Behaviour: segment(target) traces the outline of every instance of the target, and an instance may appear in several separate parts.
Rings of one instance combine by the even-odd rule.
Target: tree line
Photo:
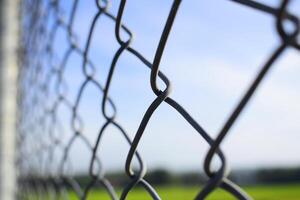
[[[277,168],[269,169],[243,170],[233,170],[229,176],[230,179],[236,183],[242,186],[248,185],[279,184],[287,184],[300,183],[300,167],[296,168]],[[163,169],[158,169],[147,172],[145,178],[151,185],[156,186],[172,185],[193,186],[200,186],[207,182],[208,178],[204,173],[195,172],[191,172],[173,173],[167,170]],[[119,172],[114,173],[106,174],[106,178],[111,182],[114,187],[124,187],[130,180],[126,174]],[[27,178],[23,180],[18,180],[29,187],[33,187],[37,184],[45,184],[50,182],[56,185],[57,180],[45,177],[35,177],[33,174],[32,178]],[[82,186],[85,187],[90,183],[91,179],[88,175],[78,175],[73,178]],[[60,183],[68,187],[68,181]]]

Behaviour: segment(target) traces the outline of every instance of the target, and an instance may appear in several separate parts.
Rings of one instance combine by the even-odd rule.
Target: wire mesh
[[[77,45],[77,34],[74,30],[74,20],[78,15],[78,4],[80,0],[72,0],[70,11],[68,15],[62,10],[62,1],[56,0],[23,0],[21,9],[22,31],[20,54],[20,65],[18,103],[19,110],[18,125],[18,152],[19,186],[18,199],[69,199],[69,190],[73,191],[78,199],[87,199],[90,192],[95,187],[104,188],[111,199],[125,199],[130,191],[137,185],[142,186],[153,199],[161,199],[158,192],[144,179],[146,172],[145,163],[137,150],[148,123],[156,109],[162,104],[167,104],[179,113],[199,134],[210,146],[204,162],[204,170],[209,179],[199,192],[195,199],[204,199],[217,188],[221,188],[239,199],[251,200],[251,197],[238,186],[227,178],[229,173],[225,155],[220,146],[238,117],[243,110],[270,69],[287,48],[300,48],[297,38],[299,31],[299,19],[288,12],[289,0],[282,0],[280,7],[272,7],[265,4],[249,0],[230,0],[234,3],[247,7],[255,12],[263,12],[273,17],[278,34],[281,38],[281,42],[270,57],[266,61],[250,86],[231,114],[216,138],[212,138],[190,114],[174,99],[169,96],[170,92],[171,82],[168,78],[160,69],[160,62],[177,13],[180,7],[181,0],[174,0],[170,8],[153,61],[147,59],[139,50],[132,47],[133,34],[123,21],[123,16],[126,11],[126,0],[121,0],[116,17],[111,13],[109,0],[98,1],[88,6],[94,6],[97,10],[90,24],[84,48]],[[130,53],[143,63],[149,70],[149,77],[152,90],[156,97],[147,109],[132,140],[126,131],[116,119],[117,108],[110,96],[110,88],[118,61],[124,52]],[[101,167],[101,158],[97,153],[101,145],[100,141],[105,131],[110,126],[116,127],[130,147],[126,158],[125,171],[130,181],[124,187],[120,196],[118,196],[116,190],[107,178]],[[101,17],[113,20],[115,27],[115,39],[120,46],[113,56],[104,86],[94,75],[99,68],[90,57],[90,51],[96,25]],[[87,138],[83,129],[84,123],[78,110],[81,103],[83,94],[89,85],[93,85],[102,96],[101,105],[101,114],[105,119],[95,141],[90,142]],[[89,167],[89,183],[83,186],[79,184],[73,175],[69,172],[72,167],[69,160],[70,149],[77,147],[73,145],[78,140],[82,141],[89,150],[91,156]],[[66,81],[66,67],[73,54],[80,58],[82,74],[84,78],[79,87],[75,87]],[[71,114],[71,120],[68,125],[72,131],[71,137],[64,139],[63,121],[59,118],[60,114],[59,107],[64,107]],[[67,49],[62,51],[55,51],[54,44],[58,31],[62,31],[66,37]],[[212,171],[211,166],[212,160],[215,156],[220,159],[221,165],[218,170]],[[69,87],[78,92],[75,99],[69,99],[67,95]],[[286,30],[285,23],[290,21],[295,29],[291,32]],[[137,159],[139,166],[138,170],[132,167],[134,159]],[[159,79],[166,85],[162,90],[157,83]],[[61,54],[59,60],[57,54]],[[54,83],[52,88],[50,82]]]

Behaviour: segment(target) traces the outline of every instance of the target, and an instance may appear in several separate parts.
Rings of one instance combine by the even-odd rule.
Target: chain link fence
[[[251,197],[238,186],[227,178],[229,173],[225,155],[220,147],[224,139],[239,116],[274,63],[283,53],[288,48],[300,49],[298,37],[299,29],[299,19],[288,12],[289,0],[282,0],[279,7],[272,7],[256,1],[246,0],[230,0],[234,3],[247,7],[255,12],[263,12],[273,17],[276,29],[282,41],[262,66],[260,71],[231,114],[216,138],[212,138],[190,114],[174,99],[169,96],[172,82],[160,69],[160,62],[177,13],[180,8],[181,0],[174,0],[170,8],[153,60],[147,59],[139,50],[132,47],[133,34],[122,17],[126,11],[126,0],[121,0],[118,9],[117,15],[113,15],[110,11],[110,3],[115,3],[108,0],[89,2],[89,6],[94,6],[97,10],[91,22],[87,21],[90,25],[84,47],[80,47],[77,42],[79,34],[74,31],[75,18],[81,17],[78,13],[79,0],[73,0],[69,5],[69,12],[62,11],[62,4],[67,2],[56,0],[23,0],[21,7],[21,44],[19,57],[20,69],[19,77],[18,106],[19,113],[17,125],[18,131],[17,145],[18,157],[17,162],[18,172],[18,199],[70,199],[69,195],[70,191],[75,193],[77,199],[86,200],[93,188],[103,188],[111,199],[126,199],[127,195],[135,186],[140,185],[154,199],[161,199],[158,192],[144,179],[146,172],[146,163],[138,152],[140,142],[148,123],[156,109],[162,104],[167,104],[180,114],[199,134],[210,146],[204,162],[204,170],[209,180],[199,191],[195,199],[204,199],[217,188],[221,188],[239,199],[251,200]],[[156,97],[147,109],[133,138],[130,138],[126,131],[116,119],[117,108],[110,96],[110,90],[118,63],[121,55],[127,52],[142,62],[149,71],[149,78],[152,90]],[[101,158],[97,153],[101,145],[101,138],[109,126],[116,128],[130,147],[126,158],[125,169],[128,179],[128,183],[122,190],[121,195],[118,195],[112,183],[107,179],[102,167]],[[115,30],[115,39],[120,46],[113,57],[104,85],[100,82],[95,74],[99,68],[91,58],[90,53],[96,25],[101,17],[111,20],[114,24]],[[95,141],[90,142],[85,133],[83,118],[78,111],[85,91],[91,85],[96,88],[101,97],[101,114],[106,121],[101,122],[101,128]],[[69,158],[71,148],[77,148],[76,143],[79,139],[89,150],[90,157],[89,170],[89,183],[81,186],[71,173],[72,165]],[[80,60],[83,79],[79,87],[74,88],[74,85],[65,79],[71,75],[66,73],[66,66],[74,56]],[[219,169],[214,171],[210,168],[213,157],[218,157],[221,162]],[[67,122],[60,119],[61,114],[60,107],[64,108],[71,116],[71,120]],[[54,46],[54,40],[64,40],[68,48],[62,48],[58,51]],[[76,97],[71,100],[67,94],[70,89],[78,91]],[[67,138],[64,130],[65,125],[71,128],[72,134]],[[290,23],[294,26],[292,31],[286,29],[286,23]],[[162,81],[165,85],[163,89],[159,87],[158,81]],[[58,38],[58,32],[64,33],[65,38]],[[138,164],[138,169],[133,168],[134,159]]]

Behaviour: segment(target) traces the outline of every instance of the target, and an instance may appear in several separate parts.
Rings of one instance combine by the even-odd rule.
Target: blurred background
[[[161,69],[169,78],[172,84],[171,96],[184,106],[211,136],[215,136],[266,60],[280,41],[274,27],[275,20],[270,16],[229,1],[204,1],[202,2],[183,2],[179,11],[162,59]],[[300,57],[297,51],[290,48],[277,62],[231,131],[222,146],[231,166],[240,169],[274,167],[296,167],[300,165],[299,152],[300,107],[299,105],[300,95],[298,91],[300,84],[298,77],[300,70]],[[202,169],[202,163],[209,146],[197,132],[166,104],[162,104],[152,118],[141,141],[139,149],[145,160],[149,169],[162,168],[176,172],[182,172],[192,170],[198,171]],[[155,97],[150,87],[150,71],[137,59],[125,51],[118,62],[112,83],[110,95],[118,108],[117,120],[122,124],[132,139],[135,134],[142,117],[148,107]],[[131,0],[127,4],[123,20],[134,34],[133,47],[137,49],[151,61],[154,55],[172,1],[157,2],[153,1],[142,2]],[[113,22],[105,17],[99,18],[91,45],[90,56],[97,66],[96,78],[104,85],[112,59],[119,46],[115,39]],[[84,134],[93,142],[104,120],[100,113],[100,101],[103,96],[92,86],[86,89],[79,110],[84,126]],[[123,170],[128,146],[113,127],[104,136],[100,154],[106,169],[110,171]],[[84,47],[92,19],[97,9],[89,3],[81,1],[78,7],[78,17],[75,18],[74,31],[78,36],[79,45]],[[65,78],[68,88],[67,97],[74,100],[84,79],[81,69],[81,58],[74,53],[69,60],[66,67]],[[85,171],[89,163],[90,155],[81,148],[74,148],[72,155],[77,172]],[[57,53],[57,60],[60,60],[67,47],[64,31],[58,30],[54,46]],[[61,109],[59,117],[63,121],[65,132],[73,132],[68,125],[69,117]],[[111,2],[111,12],[116,14],[119,2]],[[269,5],[278,6],[279,1],[265,1]],[[66,14],[71,6],[65,5]]]

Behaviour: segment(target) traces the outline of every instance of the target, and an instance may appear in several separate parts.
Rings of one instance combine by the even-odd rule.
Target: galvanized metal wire
[[[172,82],[168,78],[160,69],[160,62],[177,13],[180,8],[181,0],[174,0],[170,8],[153,61],[149,60],[137,49],[131,47],[133,34],[123,21],[123,16],[126,11],[126,0],[121,0],[116,17],[111,13],[109,7],[111,2],[107,0],[97,0],[89,6],[94,6],[98,9],[91,22],[85,44],[83,48],[76,43],[77,37],[74,27],[74,20],[78,15],[78,4],[80,0],[73,0],[71,10],[67,17],[61,8],[62,1],[56,0],[23,0],[21,9],[22,31],[20,54],[19,94],[18,103],[19,110],[18,127],[18,150],[19,186],[18,199],[45,199],[45,195],[51,199],[69,199],[68,192],[73,191],[78,199],[87,199],[92,189],[96,187],[103,187],[111,199],[126,199],[130,191],[137,185],[141,185],[153,199],[161,199],[158,192],[144,179],[146,172],[146,165],[138,151],[140,142],[148,123],[156,109],[162,104],[167,104],[177,111],[199,134],[210,146],[204,162],[204,170],[209,179],[194,199],[200,200],[204,199],[217,188],[221,188],[239,199],[248,200],[252,198],[238,186],[227,178],[229,173],[226,159],[227,155],[222,152],[221,145],[224,139],[229,133],[231,128],[269,71],[287,48],[294,48],[300,50],[300,46],[297,38],[299,34],[299,19],[288,12],[289,0],[282,0],[280,7],[272,7],[256,1],[246,0],[230,0],[233,2],[249,8],[256,12],[262,12],[272,16],[281,42],[264,64],[215,139],[176,101],[169,96]],[[130,138],[126,131],[116,119],[117,108],[110,96],[110,90],[120,56],[125,52],[129,52],[144,64],[149,70],[149,77],[151,88],[156,97],[149,106],[142,119],[133,139]],[[110,125],[117,128],[130,148],[126,159],[125,170],[130,180],[119,197],[101,167],[101,159],[97,153],[101,145],[101,140]],[[115,38],[119,45],[118,49],[115,53],[111,63],[105,84],[101,85],[95,74],[99,67],[95,65],[89,54],[96,24],[101,17],[113,20],[115,27]],[[105,120],[97,136],[96,140],[92,143],[88,140],[83,129],[84,124],[81,116],[78,111],[84,91],[91,85],[95,86],[102,96],[101,105],[101,113]],[[71,166],[69,159],[71,148],[77,148],[73,145],[78,140],[82,141],[89,150],[91,157],[88,174],[90,178],[88,185],[81,186],[69,172]],[[75,55],[81,58],[81,68],[84,79],[79,88],[74,88],[77,92],[76,99],[68,99],[67,92],[72,85],[66,82],[65,77],[69,75],[65,73],[67,63],[71,60],[71,55]],[[66,37],[67,49],[61,55],[59,61],[53,46],[58,31],[62,31]],[[72,116],[69,125],[61,124],[59,107],[64,107]],[[218,170],[211,170],[212,160],[216,155],[222,163]],[[61,136],[65,135],[62,126],[70,126],[72,130],[72,136],[66,140]],[[293,32],[289,32],[285,28],[286,21],[291,22],[294,26]],[[133,170],[133,159],[138,159],[139,169]],[[159,78],[166,86],[160,89],[157,82]],[[56,84],[53,91],[50,85],[52,80]],[[124,39],[120,32],[124,32],[128,35]]]

